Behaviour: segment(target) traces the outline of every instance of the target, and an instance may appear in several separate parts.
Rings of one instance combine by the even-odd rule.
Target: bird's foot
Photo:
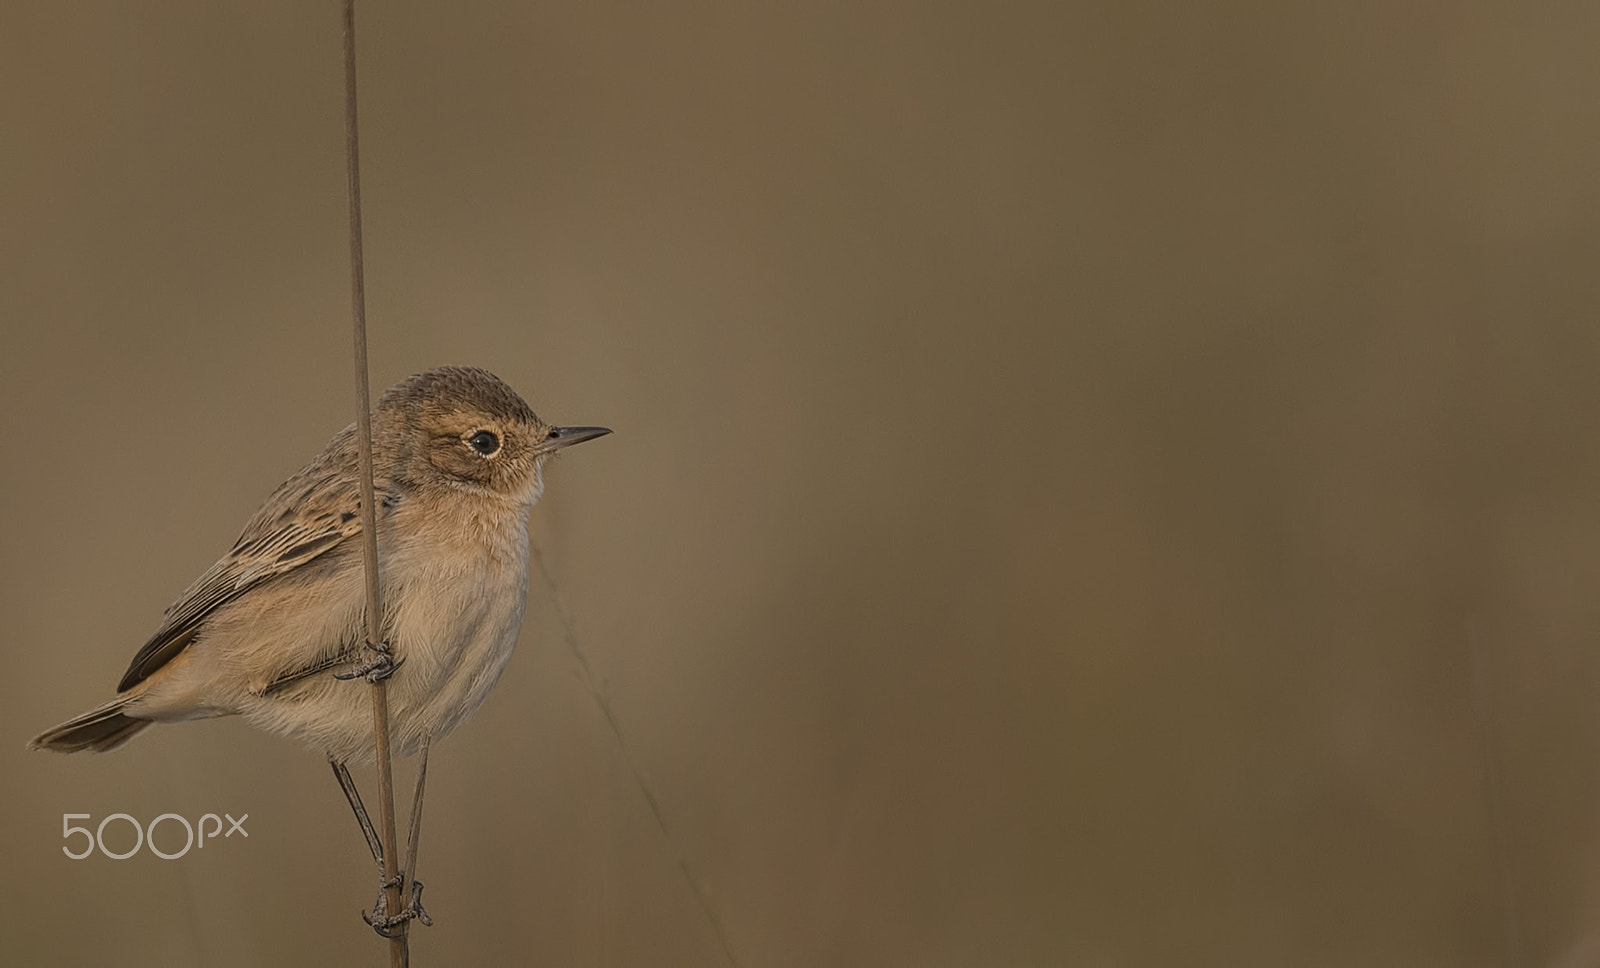
[[[387,642],[374,645],[369,644],[365,647],[374,653],[373,658],[346,673],[335,673],[335,678],[341,680],[351,680],[362,677],[374,684],[388,679],[403,665],[404,659],[395,662],[391,648]]]
[[[395,914],[389,914],[387,910],[387,888],[403,886],[404,876],[402,872],[397,874],[393,880],[381,880],[379,893],[372,913],[362,912],[363,919],[382,937],[393,938],[400,936],[405,923],[414,919],[426,926],[432,926],[433,922],[420,901],[424,884],[418,880],[412,880],[410,896],[405,907]]]

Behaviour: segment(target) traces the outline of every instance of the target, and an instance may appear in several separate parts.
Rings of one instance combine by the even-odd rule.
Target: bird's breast
[[[525,515],[508,521],[450,521],[444,515],[423,532],[430,540],[395,545],[384,579],[391,643],[405,667],[390,682],[390,704],[402,738],[441,737],[477,709],[487,697],[510,658],[524,616],[528,584],[528,551]]]

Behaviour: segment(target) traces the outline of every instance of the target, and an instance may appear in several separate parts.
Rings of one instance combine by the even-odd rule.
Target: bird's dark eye
[[[485,430],[480,430],[468,438],[467,442],[475,451],[484,456],[490,456],[497,452],[501,446],[499,438],[492,432]]]

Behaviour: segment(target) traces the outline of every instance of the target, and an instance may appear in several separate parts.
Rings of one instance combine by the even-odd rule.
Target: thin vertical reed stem
[[[343,0],[346,138],[354,362],[357,396],[361,500],[360,509],[364,543],[367,631],[368,647],[375,650],[383,645],[369,389],[364,287],[356,84],[354,0]],[[370,684],[375,739],[385,904],[389,914],[401,911],[402,895],[396,867],[398,859],[386,681],[380,679]],[[408,965],[407,924],[401,921],[389,943],[391,968],[404,968]]]

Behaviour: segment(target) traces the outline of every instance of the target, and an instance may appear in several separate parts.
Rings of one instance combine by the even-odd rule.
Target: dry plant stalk
[[[358,410],[357,423],[359,443],[361,521],[364,540],[367,633],[367,646],[376,652],[383,645],[381,597],[379,584],[364,291],[356,86],[354,0],[343,0],[346,140],[354,361]],[[385,906],[388,912],[400,911],[402,903],[401,885],[397,876],[397,848],[386,680],[371,676],[370,692],[375,736]],[[388,942],[391,968],[405,968],[408,964],[407,924],[402,921]]]

